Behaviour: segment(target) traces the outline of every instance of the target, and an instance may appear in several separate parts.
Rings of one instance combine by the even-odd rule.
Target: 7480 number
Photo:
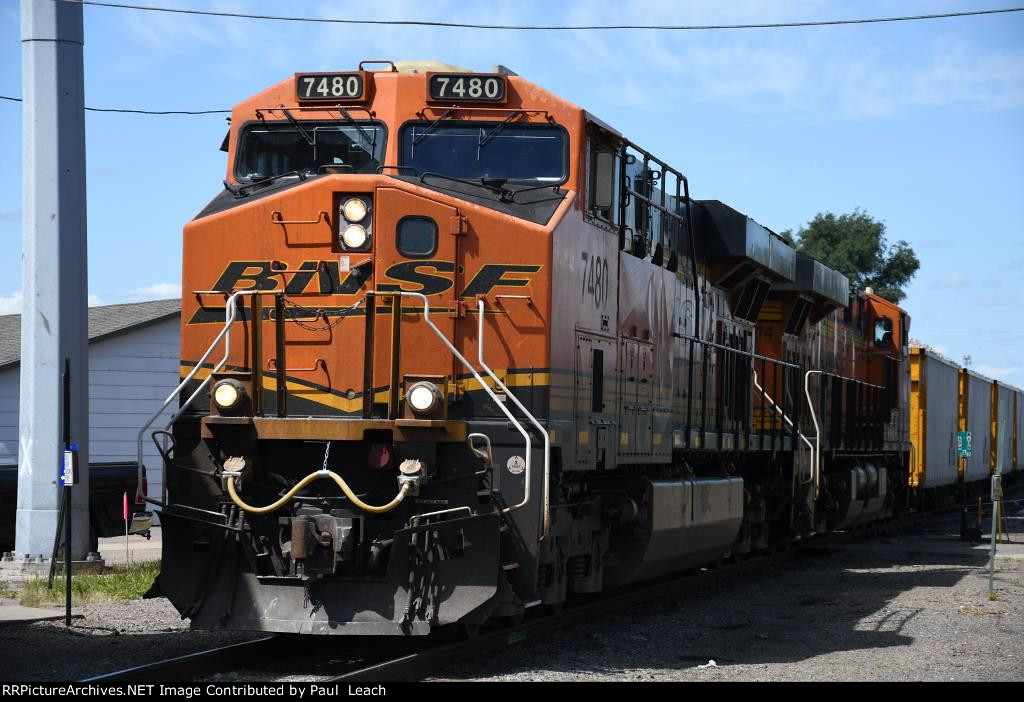
[[[588,295],[596,308],[601,309],[607,306],[609,291],[609,267],[608,260],[600,256],[592,255],[584,251],[581,255],[584,267],[581,294],[581,303],[586,301]]]

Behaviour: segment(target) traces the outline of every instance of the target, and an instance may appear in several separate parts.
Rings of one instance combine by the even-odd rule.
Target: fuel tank
[[[735,542],[742,522],[744,502],[743,480],[737,477],[727,478],[703,478],[647,481],[644,502],[634,523],[617,528],[613,533],[612,558],[605,565],[605,586],[617,586],[700,565],[726,556]]]

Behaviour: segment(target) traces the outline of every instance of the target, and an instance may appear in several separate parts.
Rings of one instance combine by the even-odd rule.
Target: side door
[[[611,371],[615,368],[615,344],[613,339],[592,334],[576,333],[575,389],[576,459],[576,468],[604,470],[615,467],[615,442],[617,438],[615,415],[616,404],[612,392],[614,375]]]

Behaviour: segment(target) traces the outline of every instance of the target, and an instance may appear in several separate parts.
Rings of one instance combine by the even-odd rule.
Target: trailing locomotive
[[[471,632],[491,617],[519,618],[532,606],[558,607],[573,593],[591,593],[889,516],[911,504],[908,315],[870,292],[851,292],[846,277],[795,251],[769,230],[721,202],[692,200],[686,176],[590,114],[507,70],[481,75],[442,65],[384,64],[382,70],[294,75],[235,107],[224,147],[229,167],[223,190],[184,229],[181,409],[164,435],[163,569],[156,585],[196,627],[329,634],[417,635],[450,624]]]

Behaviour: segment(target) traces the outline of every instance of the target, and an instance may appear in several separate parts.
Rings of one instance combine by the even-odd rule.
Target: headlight
[[[351,223],[357,223],[364,220],[368,212],[366,204],[364,201],[358,198],[350,198],[344,204],[342,210],[344,219]]]
[[[422,381],[414,384],[409,390],[407,395],[407,399],[413,410],[417,413],[426,414],[432,412],[437,408],[441,401],[441,396],[437,386],[430,382]]]
[[[244,388],[236,381],[230,379],[221,381],[214,387],[213,394],[213,399],[218,408],[223,411],[229,411],[238,408],[241,404],[245,394]]]
[[[342,243],[348,249],[360,249],[366,245],[368,237],[366,229],[361,224],[350,224],[343,229],[342,238]]]

